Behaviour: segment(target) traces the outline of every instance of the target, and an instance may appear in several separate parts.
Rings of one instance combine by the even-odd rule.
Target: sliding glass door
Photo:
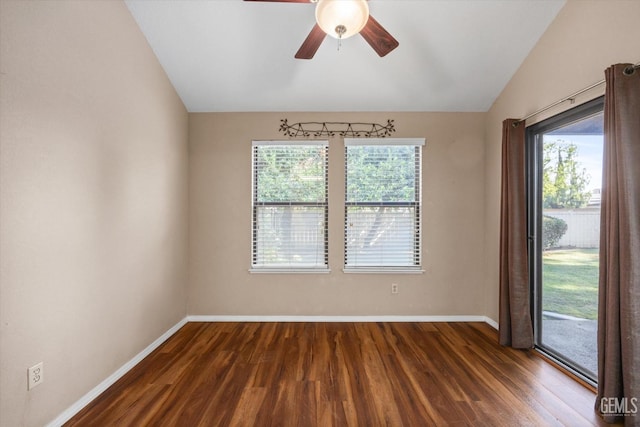
[[[591,382],[597,383],[597,324],[600,200],[603,142],[603,99],[599,98],[528,128],[529,212],[530,259],[536,346],[543,352]]]

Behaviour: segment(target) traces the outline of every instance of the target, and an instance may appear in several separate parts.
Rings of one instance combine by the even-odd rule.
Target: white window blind
[[[252,270],[307,270],[328,269],[328,187],[327,183],[328,163],[328,141],[253,141],[253,170]]]
[[[421,260],[421,154],[424,139],[345,139],[345,269],[399,269],[420,270]]]

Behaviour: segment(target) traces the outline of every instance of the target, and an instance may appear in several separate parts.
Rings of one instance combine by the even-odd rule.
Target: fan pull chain
[[[345,26],[343,25],[339,25],[337,26],[336,26],[335,30],[338,35],[338,50],[339,52],[341,47],[342,41],[342,37],[346,32],[347,30]]]

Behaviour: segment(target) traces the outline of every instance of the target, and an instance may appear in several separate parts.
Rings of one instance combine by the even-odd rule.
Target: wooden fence
[[[600,207],[576,209],[547,209],[542,212],[546,215],[564,220],[567,224],[567,230],[557,245],[561,247],[592,248],[599,248],[600,230]]]

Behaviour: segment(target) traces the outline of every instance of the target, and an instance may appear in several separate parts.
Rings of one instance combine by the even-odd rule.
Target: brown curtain
[[[533,344],[533,334],[528,273],[526,191],[525,134],[525,124],[513,119],[508,119],[503,122],[501,205],[500,252],[500,279],[499,336],[500,344],[518,348],[531,348]]]
[[[634,70],[630,64],[618,64],[605,70],[606,83],[604,115],[604,152],[600,247],[599,301],[598,318],[598,393],[596,408],[607,422],[625,421],[625,425],[640,426],[640,166],[640,70]],[[617,407],[623,416],[626,404],[627,417],[612,415]],[[628,412],[637,408],[638,413],[633,416]]]

